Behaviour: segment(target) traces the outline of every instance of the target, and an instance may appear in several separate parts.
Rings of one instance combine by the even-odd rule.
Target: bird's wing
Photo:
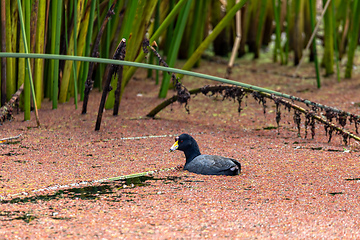
[[[240,164],[236,160],[219,156],[213,155],[200,155],[194,159],[189,163],[185,165],[184,169],[192,172],[204,174],[211,174],[213,175],[222,174],[226,171],[233,171],[237,169],[241,169]]]

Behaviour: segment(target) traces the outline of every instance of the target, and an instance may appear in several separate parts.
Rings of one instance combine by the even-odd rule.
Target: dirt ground
[[[100,131],[94,131],[101,94],[96,89],[91,93],[87,115],[81,115],[81,102],[77,110],[72,102],[58,106],[57,110],[51,110],[51,103],[45,100],[39,112],[41,127],[37,129],[34,114],[31,121],[22,122],[23,114],[15,114],[15,119],[0,126],[0,139],[21,134],[20,138],[0,144],[0,239],[193,239],[356,239],[360,238],[360,186],[359,143],[353,140],[346,147],[342,141],[342,137],[334,135],[329,143],[322,124],[316,124],[316,136],[304,138],[304,116],[302,120],[301,138],[297,136],[297,130],[293,120],[293,111],[282,109],[281,128],[276,128],[275,113],[275,104],[269,100],[266,115],[258,103],[250,96],[244,99],[241,114],[237,112],[238,106],[236,102],[197,95],[190,100],[190,115],[177,103],[164,109],[153,120],[144,117],[150,110],[163,101],[157,98],[159,87],[150,79],[146,79],[146,70],[140,70],[128,85],[120,107],[120,116],[112,117],[112,110],[105,110]],[[240,61],[234,69],[231,79],[306,98],[360,115],[360,77],[355,75],[352,79],[337,83],[334,76],[322,80],[323,86],[320,90],[316,89],[313,65],[305,65],[301,71],[302,78],[291,78],[294,68],[281,66],[277,64]],[[97,182],[98,180],[131,174],[176,167],[185,163],[183,152],[168,153],[175,136],[188,132],[197,140],[202,153],[220,155],[237,159],[242,163],[242,174],[234,177],[197,175],[180,169],[159,171],[151,175],[124,180]],[[210,61],[202,61],[201,67],[195,71],[223,77],[227,65]],[[205,80],[185,77],[182,82],[189,89],[215,83]],[[345,126],[354,133],[354,124]],[[171,90],[168,96],[175,94]]]

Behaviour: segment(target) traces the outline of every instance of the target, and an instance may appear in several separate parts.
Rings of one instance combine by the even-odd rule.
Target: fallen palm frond
[[[90,186],[96,184],[114,181],[130,179],[135,179],[141,177],[150,176],[157,173],[180,169],[180,165],[175,167],[159,169],[156,169],[144,172],[126,175],[115,177],[89,181],[85,181],[74,183],[63,185],[56,185],[43,188],[39,189],[32,190],[28,192],[23,192],[10,195],[0,195],[0,199],[1,203],[25,201],[32,197],[28,197],[29,194],[36,194],[47,191],[51,191],[65,189],[73,187],[74,188]]]
[[[241,105],[243,97],[248,93],[252,94],[253,98],[262,105],[265,113],[266,105],[266,100],[265,98],[273,100],[276,106],[276,121],[279,127],[281,116],[279,105],[283,105],[287,109],[294,109],[294,121],[298,129],[298,134],[300,137],[300,128],[301,118],[300,113],[305,114],[305,139],[307,136],[307,129],[310,125],[312,138],[315,136],[315,120],[320,123],[322,123],[329,138],[328,141],[331,141],[333,132],[343,135],[343,142],[347,145],[350,138],[360,142],[360,137],[359,137],[344,129],[347,120],[347,116],[345,112],[336,112],[331,109],[313,106],[310,110],[306,109],[273,94],[262,92],[250,88],[222,85],[215,85],[213,86],[207,86],[190,90],[189,93],[194,94],[202,93],[207,96],[221,95],[224,99],[233,99],[238,102],[238,111],[241,112]],[[167,106],[178,100],[178,96],[175,95],[160,104],[147,114],[147,117],[155,117],[155,115]],[[358,132],[358,125],[360,122],[360,117],[351,113],[348,119],[350,123],[354,122],[356,134]],[[340,126],[338,126],[332,122],[333,118],[335,118]],[[319,116],[321,111],[325,111],[324,117]]]

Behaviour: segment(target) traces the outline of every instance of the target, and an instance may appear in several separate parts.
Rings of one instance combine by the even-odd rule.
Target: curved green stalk
[[[18,1],[20,24],[23,38],[25,53],[26,62],[27,66],[27,70],[29,82],[28,81],[29,87],[28,85],[29,93],[29,98],[30,98],[30,88],[32,93],[35,110],[35,114],[38,127],[39,125],[40,127],[40,122],[38,116],[36,101],[36,99],[33,82],[31,68],[30,64],[30,60],[28,56],[29,53],[27,41],[28,41],[30,36],[29,35],[27,40],[27,35],[25,30],[24,21],[21,3],[21,0],[16,0]],[[30,19],[30,1],[27,1],[26,9],[25,13],[29,15],[27,15],[28,20]],[[28,119],[26,119],[25,113],[24,116],[25,120],[30,120],[30,99],[28,99],[28,102],[25,98],[25,104],[29,105],[29,113]],[[25,82],[24,87],[26,87],[27,83],[25,78]],[[28,28],[30,34],[30,27],[29,25]],[[25,112],[26,114],[26,110],[25,108]],[[29,24],[30,25],[30,21]]]
[[[94,62],[108,64],[120,65],[145,68],[150,68],[156,70],[167,72],[171,72],[179,74],[202,78],[210,80],[224,83],[232,85],[239,86],[252,89],[257,91],[272,94],[281,97],[303,102],[303,103],[318,107],[319,108],[326,108],[338,113],[345,113],[338,109],[324,105],[313,102],[305,99],[301,99],[290,95],[275,91],[260,87],[227,79],[218,77],[185,70],[155,65],[149,65],[151,64],[133,62],[108,59],[87,57],[76,56],[66,55],[42,54],[36,54],[30,53],[26,54],[22,53],[16,53],[0,52],[0,57],[31,58],[37,58],[65,60]],[[350,115],[350,113],[346,113],[344,114]]]

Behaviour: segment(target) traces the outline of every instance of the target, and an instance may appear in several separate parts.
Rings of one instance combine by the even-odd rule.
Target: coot
[[[237,160],[220,156],[212,155],[203,155],[201,154],[197,143],[194,138],[187,134],[182,134],[175,138],[175,142],[171,148],[170,147],[170,152],[177,150],[183,151],[186,157],[186,161],[184,169],[194,173],[208,175],[227,175],[231,176],[238,175],[241,171],[241,164]]]

